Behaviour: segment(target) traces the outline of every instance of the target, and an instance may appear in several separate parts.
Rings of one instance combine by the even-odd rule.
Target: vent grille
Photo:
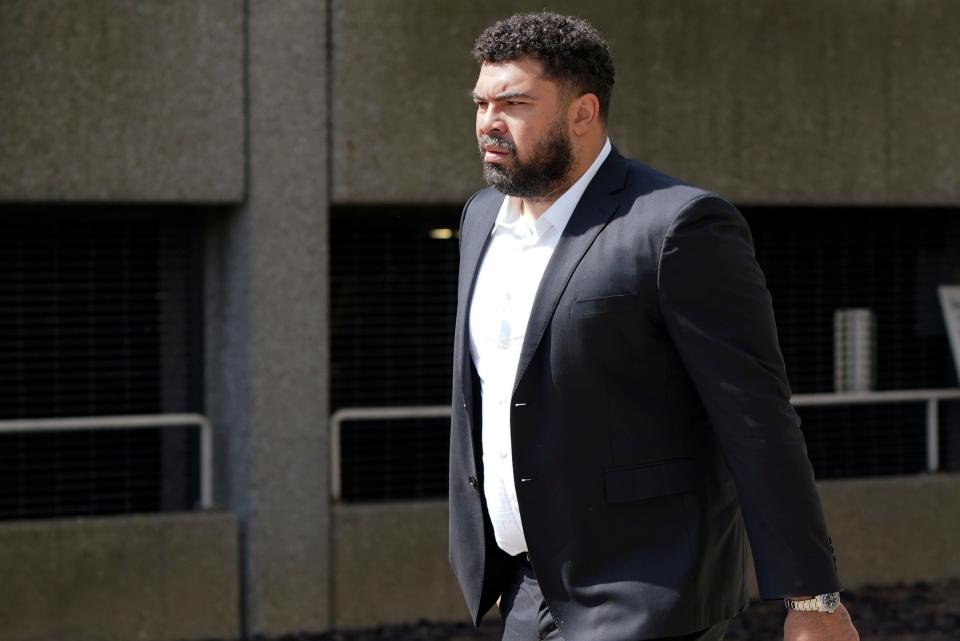
[[[745,208],[755,238],[757,254],[773,296],[784,355],[794,393],[831,392],[833,385],[833,313],[836,308],[865,307],[875,311],[878,340],[878,389],[945,387],[957,385],[936,293],[939,283],[960,283],[960,214],[943,210]],[[333,409],[351,407],[448,404],[457,277],[457,241],[431,239],[430,229],[457,227],[459,207],[342,207],[332,210],[331,292]],[[920,404],[799,408],[810,455],[819,478],[917,473],[925,468],[924,407]],[[446,421],[345,423],[342,439],[343,497],[352,500],[387,500],[445,496],[448,427]],[[942,467],[960,470],[960,403],[941,403]]]
[[[201,398],[200,343],[199,224],[197,218],[163,208],[141,208],[134,211],[85,207],[4,207],[0,218],[0,420],[199,411]],[[79,431],[3,434],[0,439],[0,519],[33,518],[189,509],[196,500],[196,437],[185,430],[159,430]]]

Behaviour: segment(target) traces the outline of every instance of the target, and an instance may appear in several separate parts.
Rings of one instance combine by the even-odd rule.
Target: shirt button
[[[476,489],[478,485],[478,481],[476,477],[472,475],[471,474],[468,478],[468,482],[470,486]]]
[[[501,451],[500,456],[502,460],[506,460],[508,456],[508,453],[505,451]]]

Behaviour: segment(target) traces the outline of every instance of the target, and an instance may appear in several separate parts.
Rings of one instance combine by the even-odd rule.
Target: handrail
[[[830,393],[800,394],[794,395],[791,399],[791,403],[797,406],[812,405],[867,404],[875,404],[932,400],[960,400],[960,388],[941,389],[889,390],[881,391]]]
[[[790,402],[796,406],[829,406],[847,404],[876,404],[926,401],[926,468],[928,472],[935,472],[939,470],[940,449],[939,444],[939,400],[960,400],[960,389],[956,388],[940,389],[892,390],[881,391],[810,394],[794,395]]]
[[[330,426],[330,471],[331,495],[334,500],[340,500],[342,491],[341,462],[341,426],[343,422],[353,420],[436,418],[450,417],[451,413],[450,405],[426,406],[373,407],[365,408],[345,408],[337,410],[331,415]]]
[[[200,429],[200,460],[199,464],[200,484],[200,504],[203,509],[211,509],[213,502],[213,479],[212,428],[207,418],[199,414],[183,413],[179,414],[126,415],[56,418],[22,419],[0,419],[0,433],[33,432],[45,432],[66,430],[135,429],[197,425]]]
[[[836,393],[800,394],[792,396],[791,403],[795,406],[827,406],[851,404],[877,404],[926,401],[927,405],[926,434],[927,472],[939,471],[939,400],[960,400],[960,388],[950,388]],[[348,421],[429,418],[443,418],[451,415],[451,407],[447,405],[417,406],[346,408],[335,411],[331,416],[330,427],[331,431],[330,452],[331,493],[333,500],[340,500],[342,495],[341,460],[341,436],[342,424]]]

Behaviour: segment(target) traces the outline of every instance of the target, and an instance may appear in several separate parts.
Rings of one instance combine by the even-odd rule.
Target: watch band
[[[784,604],[786,608],[795,611],[818,612],[833,613],[840,605],[839,592],[834,592],[817,595],[809,599],[800,599],[784,598]]]

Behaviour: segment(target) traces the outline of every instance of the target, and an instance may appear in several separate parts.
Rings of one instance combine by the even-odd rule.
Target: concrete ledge
[[[334,543],[333,626],[340,629],[367,627],[391,623],[412,622],[421,619],[444,621],[468,620],[467,609],[447,560],[448,514],[446,501],[425,501],[413,503],[392,503],[336,506],[333,513]]]
[[[900,582],[929,581],[960,578],[960,474],[938,474],[913,477],[898,477],[820,482],[819,486],[826,516],[837,555],[841,581],[846,588],[855,588],[867,584],[892,584]]]
[[[467,621],[467,612],[447,561],[447,509],[445,501],[431,502],[336,506],[334,522],[334,562],[335,626],[341,629],[426,620]],[[829,528],[836,548],[842,582],[847,589],[870,584],[887,584],[960,578],[960,475],[944,475],[829,481],[819,484]]]
[[[183,514],[150,516],[0,523],[0,637],[5,641],[100,641],[122,639],[145,641],[185,641],[195,639],[230,639],[239,637],[238,526],[232,514]]]
[[[244,191],[243,4],[240,0],[149,0],[137,2],[72,2],[65,0],[4,0],[0,5],[0,155],[0,200],[17,201],[240,202]]]
[[[876,2],[872,0],[791,2],[776,0],[729,2],[650,0],[642,2],[555,0],[550,9],[588,17],[610,41],[617,69],[611,116],[611,139],[622,152],[696,184],[716,190],[738,203],[859,205],[864,204],[953,205],[960,199],[960,126],[960,52],[956,36],[960,4],[946,0]],[[474,111],[467,96],[478,71],[468,51],[481,29],[515,11],[542,9],[545,3],[537,0],[454,3],[444,0],[370,1],[333,3],[333,201],[337,203],[460,203],[482,184],[473,137]]]

